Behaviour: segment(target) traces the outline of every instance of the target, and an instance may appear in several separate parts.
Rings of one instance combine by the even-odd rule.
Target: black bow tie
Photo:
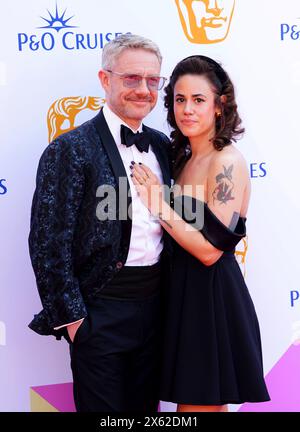
[[[121,134],[121,143],[126,145],[126,147],[129,147],[133,145],[136,145],[137,149],[141,152],[145,151],[146,152],[150,151],[149,150],[149,146],[151,141],[151,134],[148,132],[135,133],[129,128],[124,125],[121,125],[120,136]]]

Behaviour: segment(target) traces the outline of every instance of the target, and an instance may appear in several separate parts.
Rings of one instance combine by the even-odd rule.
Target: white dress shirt
[[[132,199],[132,229],[128,255],[124,266],[149,266],[154,264],[159,261],[160,254],[163,248],[162,228],[160,224],[156,219],[152,217],[149,211],[143,203],[137,193],[136,188],[132,181],[130,166],[132,161],[136,163],[141,162],[150,168],[154,174],[158,177],[162,185],[163,182],[162,173],[158,162],[150,144],[148,153],[139,151],[135,145],[128,147],[121,143],[120,130],[122,124],[130,128],[134,133],[142,131],[142,123],[138,130],[134,130],[121,119],[105,104],[103,111],[104,116],[116,144],[124,165],[130,186]],[[83,319],[54,328],[56,330],[66,326],[84,320]]]
[[[154,174],[158,177],[161,183],[163,182],[160,166],[150,144],[148,152],[140,152],[135,145],[128,147],[121,143],[120,130],[122,124],[130,128],[133,132],[142,131],[142,123],[138,130],[134,130],[121,119],[105,104],[103,111],[104,116],[113,137],[115,141],[121,157],[127,174],[131,191],[132,201],[132,226],[131,237],[128,256],[126,261],[125,266],[147,266],[155,264],[158,260],[163,247],[162,233],[163,233],[160,223],[152,217],[149,211],[143,203],[137,193],[136,188],[132,181],[130,167],[132,160],[136,163],[141,162],[150,168]]]

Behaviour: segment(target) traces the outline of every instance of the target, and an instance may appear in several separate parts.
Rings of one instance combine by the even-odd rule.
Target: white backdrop
[[[27,243],[31,203],[38,160],[48,143],[47,112],[57,99],[80,96],[105,97],[97,79],[103,42],[119,33],[133,32],[151,38],[159,44],[164,57],[162,75],[167,76],[180,59],[193,54],[204,54],[222,62],[235,83],[240,113],[246,128],[246,135],[237,145],[247,159],[252,178],[252,198],[248,216],[248,246],[245,263],[247,284],[255,304],[261,327],[265,369],[272,399],[270,403],[258,406],[246,405],[242,410],[300,410],[300,345],[300,294],[298,257],[300,208],[298,175],[299,171],[300,21],[300,0],[287,0],[281,2],[253,0],[249,2],[236,0],[228,34],[224,41],[208,44],[201,41],[191,42],[185,33],[175,0],[133,0],[108,2],[103,0],[57,0],[57,13],[55,0],[29,0],[25,2],[14,1],[8,2],[1,1],[0,54],[0,327],[0,411],[26,411],[37,408],[36,402],[39,398],[45,401],[44,409],[66,410],[67,404],[58,404],[48,390],[62,387],[48,386],[71,382],[68,348],[64,341],[58,342],[54,338],[37,336],[26,325],[41,308],[30,263]],[[155,110],[145,123],[169,133],[162,102],[163,92]],[[85,108],[76,116],[76,125],[95,115],[94,111]],[[219,0],[219,7],[232,9],[234,1]],[[162,404],[161,410],[176,409],[173,405]],[[197,0],[189,2],[193,5],[204,2]],[[31,387],[32,405],[30,409],[30,391]]]

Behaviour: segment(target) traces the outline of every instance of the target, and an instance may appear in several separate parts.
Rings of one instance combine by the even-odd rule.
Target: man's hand
[[[84,320],[84,317],[83,319],[75,323],[71,324],[67,326],[68,335],[72,342],[73,343],[76,333],[78,329],[81,325]]]

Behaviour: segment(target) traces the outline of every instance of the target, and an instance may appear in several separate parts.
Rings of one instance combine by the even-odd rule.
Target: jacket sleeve
[[[73,322],[87,316],[87,311],[79,287],[78,281],[74,275],[72,254],[74,230],[83,194],[84,186],[83,158],[77,147],[58,138],[46,148],[40,160],[37,173],[36,188],[34,194],[31,212],[31,219],[29,239],[29,250],[32,264],[36,278],[37,286],[44,310],[44,315],[47,316],[48,325],[54,328],[69,322]]]

